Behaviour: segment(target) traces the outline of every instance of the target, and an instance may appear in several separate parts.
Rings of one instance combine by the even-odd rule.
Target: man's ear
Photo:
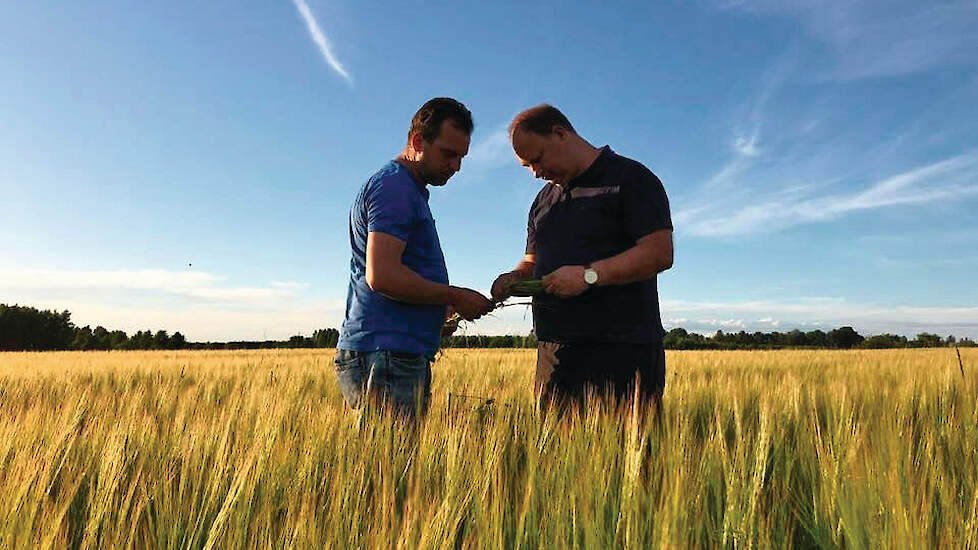
[[[415,153],[423,153],[425,143],[421,133],[417,133],[411,136],[411,146]]]

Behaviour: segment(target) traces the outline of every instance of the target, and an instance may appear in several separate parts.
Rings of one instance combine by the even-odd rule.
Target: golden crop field
[[[680,548],[709,547],[749,548],[978,548],[978,350],[963,350],[964,375],[953,349],[868,351],[669,352],[664,414],[658,423],[598,409],[564,419],[536,417],[531,403],[532,350],[448,350],[435,366],[430,415],[414,429],[385,416],[362,416],[344,409],[328,350],[206,352],[0,353],[0,547],[5,548]],[[449,411],[448,393],[495,397],[494,405],[456,396]]]

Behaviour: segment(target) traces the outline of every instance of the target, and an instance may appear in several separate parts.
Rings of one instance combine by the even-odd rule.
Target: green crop
[[[515,283],[510,287],[511,295],[519,297],[528,297],[538,295],[544,293],[544,285],[541,279],[526,279]]]

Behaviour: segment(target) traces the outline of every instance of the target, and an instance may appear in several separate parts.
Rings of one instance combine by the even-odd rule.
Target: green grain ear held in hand
[[[524,297],[534,296],[543,293],[544,287],[542,280],[538,279],[526,279],[514,283],[510,288],[511,296]]]

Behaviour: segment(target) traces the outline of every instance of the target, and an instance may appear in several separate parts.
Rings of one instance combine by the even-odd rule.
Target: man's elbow
[[[658,272],[662,272],[670,269],[673,265],[673,255],[671,251],[666,255],[664,256],[660,264],[660,269],[659,267]]]
[[[673,265],[673,256],[671,252],[657,255],[654,259],[650,266],[649,272],[649,277],[652,277],[671,268]]]
[[[368,286],[372,291],[383,294],[387,293],[389,289],[387,279],[379,275],[380,274],[373,270],[367,270],[365,276],[365,280]]]

